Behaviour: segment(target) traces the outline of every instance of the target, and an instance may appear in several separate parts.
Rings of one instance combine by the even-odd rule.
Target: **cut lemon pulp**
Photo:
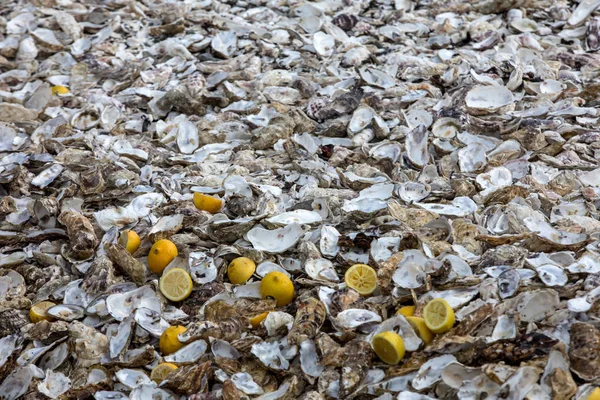
[[[157,383],[161,383],[170,373],[178,368],[175,364],[169,363],[164,362],[159,364],[151,370],[151,379]]]
[[[406,319],[411,325],[419,337],[423,340],[426,345],[429,344],[433,340],[434,336],[433,332],[428,328],[423,318],[411,316],[405,316]]]
[[[446,332],[453,327],[455,320],[454,312],[446,300],[439,298],[437,298],[430,301],[424,308],[423,317],[427,326],[432,332],[437,334]]]
[[[385,331],[374,336],[372,340],[372,347],[379,358],[386,363],[392,365],[398,364],[404,356],[405,352],[405,348],[403,340],[398,334],[392,331]]]
[[[356,264],[347,270],[344,277],[346,285],[355,290],[360,294],[364,296],[372,294],[377,289],[377,275],[375,270],[369,266],[364,264]]]
[[[186,271],[180,268],[173,268],[164,273],[159,282],[159,287],[162,294],[168,299],[172,301],[181,301],[187,298],[192,293],[193,283],[191,277]]]

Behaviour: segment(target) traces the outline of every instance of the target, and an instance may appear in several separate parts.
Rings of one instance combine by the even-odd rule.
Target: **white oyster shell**
[[[285,251],[296,245],[296,244],[304,232],[299,224],[295,223],[292,223],[284,227],[272,230],[268,230],[258,226],[253,228],[245,234],[245,238],[253,245],[255,249],[275,253],[280,253]]]
[[[514,100],[512,92],[504,86],[477,86],[468,92],[465,100],[467,107],[478,110],[494,111],[513,103]]]

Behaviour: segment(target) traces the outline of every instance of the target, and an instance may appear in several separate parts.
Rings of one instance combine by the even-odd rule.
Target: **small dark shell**
[[[586,32],[586,37],[585,41],[588,51],[595,51],[600,50],[600,17],[594,17],[589,23]]]
[[[579,322],[574,322],[571,328],[571,332],[569,352],[569,356],[571,364],[571,370],[577,374],[582,380],[591,381],[600,378],[600,353],[598,350],[600,347],[600,331],[591,324]]]
[[[326,99],[320,98],[314,98],[310,100],[309,101],[306,107],[306,113],[310,118],[315,120],[317,119],[316,114],[317,116],[318,111],[325,107],[328,103]]]
[[[520,276],[518,272],[514,269],[509,269],[501,274],[498,278],[498,285],[500,297],[504,299],[508,298],[514,295],[517,291],[519,286]]]
[[[340,14],[332,19],[332,22],[337,26],[343,30],[346,31],[352,30],[358,21],[357,17],[353,15],[344,14]]]

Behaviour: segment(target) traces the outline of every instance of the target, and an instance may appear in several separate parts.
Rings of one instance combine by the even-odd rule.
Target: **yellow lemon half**
[[[159,288],[162,294],[168,299],[172,301],[181,301],[187,298],[191,294],[193,287],[193,282],[189,274],[184,269],[178,268],[174,268],[167,271],[159,280]]]
[[[246,257],[239,257],[233,260],[232,260],[228,267],[227,273],[230,282],[234,284],[244,284],[254,273],[256,269],[256,265],[253,260]]]
[[[374,336],[372,340],[372,347],[379,358],[384,362],[391,365],[397,364],[401,361],[405,354],[405,348],[403,340],[396,332],[390,331],[385,331]]]
[[[214,197],[196,192],[193,198],[194,205],[200,210],[206,211],[212,214],[217,213],[221,208],[223,203],[222,200]]]
[[[178,335],[185,332],[187,329],[183,326],[171,326],[164,331],[161,335],[159,342],[159,348],[162,353],[166,355],[173,353],[180,349],[185,345],[178,341]]]
[[[406,317],[415,315],[414,314],[416,306],[415,308],[414,304],[413,306],[404,306],[399,309],[396,313],[396,315],[402,315]]]
[[[159,364],[152,369],[150,378],[157,383],[160,384],[170,373],[178,368],[175,364],[163,362]]]
[[[282,307],[288,304],[293,300],[295,292],[293,283],[288,276],[283,273],[278,271],[274,271],[265,275],[261,282],[259,291],[263,299],[272,298],[276,300],[277,307]]]
[[[355,290],[360,294],[364,296],[367,296],[373,293],[377,287],[377,275],[375,270],[369,266],[364,264],[356,264],[349,268],[344,275],[344,279],[347,286]]]
[[[119,238],[119,244],[127,249],[128,252],[132,254],[139,248],[141,241],[139,236],[136,232],[131,230],[127,230],[122,232]]]
[[[52,322],[53,318],[47,314],[47,310],[56,305],[56,304],[50,301],[42,301],[32,306],[29,312],[30,321],[36,323],[42,320],[47,320]]]
[[[174,243],[167,239],[161,239],[154,243],[149,253],[148,258],[148,266],[150,270],[154,273],[160,274],[166,267],[178,254],[178,250]]]
[[[423,313],[423,317],[428,328],[434,333],[440,334],[448,331],[453,327],[455,320],[454,312],[446,300],[439,298],[437,298],[430,301],[425,307]]]
[[[434,338],[434,334],[427,326],[424,319],[419,317],[409,316],[404,317],[411,325],[419,337],[423,340],[426,345],[430,344]]]

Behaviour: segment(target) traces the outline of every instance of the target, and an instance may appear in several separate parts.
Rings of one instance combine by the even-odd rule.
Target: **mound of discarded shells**
[[[0,3],[0,399],[191,400],[393,400],[461,399],[600,400],[600,0],[82,0],[13,0]]]

